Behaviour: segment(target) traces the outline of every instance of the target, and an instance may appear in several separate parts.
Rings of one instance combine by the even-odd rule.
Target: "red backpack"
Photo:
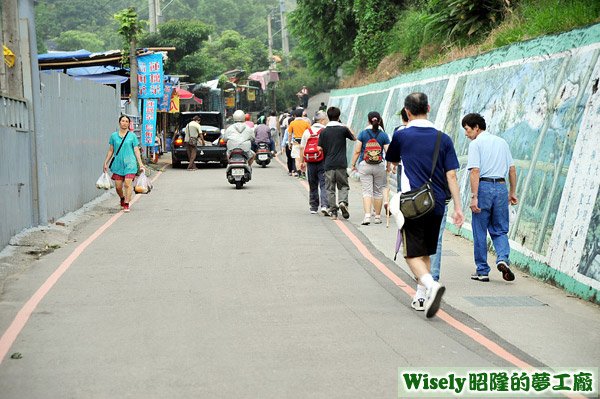
[[[310,127],[309,129],[310,135],[307,140],[306,145],[304,149],[304,158],[307,163],[314,163],[321,162],[324,158],[323,152],[318,149],[318,141],[320,133],[324,129],[320,129],[318,132],[314,133]]]
[[[383,160],[383,151],[381,146],[376,139],[377,135],[376,135],[366,142],[365,147],[363,158],[367,164],[380,164]]]

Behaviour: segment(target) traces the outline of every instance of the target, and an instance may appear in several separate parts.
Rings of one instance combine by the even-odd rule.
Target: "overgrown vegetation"
[[[343,86],[362,84],[391,77],[397,74],[471,55],[542,35],[565,31],[600,21],[600,2],[584,0],[343,0],[334,2],[345,11],[346,19],[342,21],[334,18],[324,25],[317,21],[310,32],[305,32],[304,26],[315,19],[315,9],[317,17],[322,15],[321,9],[330,6],[331,0],[300,0],[292,19],[293,31],[298,37],[299,50],[309,59],[321,57],[322,62],[308,63],[309,68],[324,73],[331,73],[341,67],[346,77]],[[345,32],[343,37],[353,43],[351,52],[343,42],[326,46],[315,44],[318,37],[329,37],[331,32],[353,25],[357,27],[357,35]],[[361,27],[370,27],[367,31],[361,33]],[[371,12],[366,12],[366,7],[370,7]]]
[[[401,73],[480,53],[498,47],[547,34],[560,32],[600,21],[600,1],[578,0],[297,0],[297,8],[288,15],[292,55],[277,66],[281,73],[276,95],[279,109],[296,103],[295,94],[302,85],[307,85],[313,94],[337,84],[340,71],[345,75],[341,86],[357,85],[390,78]],[[273,31],[278,32],[279,0],[175,0],[163,2],[165,22],[159,25],[159,33],[139,38],[142,46],[173,46],[178,49],[170,54],[166,72],[189,76],[186,80],[198,82],[217,78],[223,71],[241,68],[249,73],[268,69],[266,16],[270,12],[274,17]],[[121,48],[118,26],[111,16],[120,9],[135,5],[141,21],[148,17],[147,0],[116,0],[96,2],[85,0],[41,0],[36,3],[36,27],[40,49],[73,50],[85,48],[94,52]],[[281,56],[281,35],[274,33],[274,54]],[[286,0],[286,8],[294,1]]]

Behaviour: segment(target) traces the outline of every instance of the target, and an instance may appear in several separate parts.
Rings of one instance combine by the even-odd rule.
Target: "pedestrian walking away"
[[[185,135],[184,140],[186,147],[188,158],[189,164],[187,170],[196,170],[197,168],[195,164],[195,161],[197,153],[197,145],[199,141],[203,147],[205,144],[200,123],[200,117],[197,115],[195,115],[190,122],[186,125],[184,129]]]
[[[356,140],[353,132],[339,121],[341,112],[339,108],[335,107],[331,107],[326,111],[329,121],[319,137],[318,145],[324,156],[324,168],[328,194],[329,212],[332,219],[337,219],[339,209],[345,219],[349,219],[348,204],[349,206],[348,197],[349,189],[347,168],[348,164],[346,153],[346,140]],[[336,187],[337,189],[337,200],[336,197]]]
[[[274,141],[274,146],[279,145],[278,126],[279,125],[277,117],[275,111],[271,111],[269,116],[266,119],[266,123],[270,130],[271,136],[271,137]],[[275,142],[275,139],[277,139],[277,142]],[[276,155],[276,151],[275,153],[272,155]]]
[[[309,188],[309,212],[315,214],[320,211],[324,216],[329,216],[329,205],[325,177],[324,163],[323,161],[324,157],[323,152],[319,150],[318,143],[320,134],[325,127],[328,121],[325,111],[318,111],[315,116],[315,123],[308,129],[303,134],[300,145],[300,157],[302,161],[301,168],[306,169]]]
[[[400,134],[394,135],[385,159],[396,164],[402,160],[403,169],[410,187],[401,187],[401,191],[405,192],[423,186],[427,181],[431,185],[435,202],[434,208],[427,213],[415,219],[406,218],[401,230],[404,244],[404,256],[409,267],[417,279],[417,289],[411,305],[416,311],[424,311],[427,318],[433,317],[438,311],[445,288],[438,282],[434,280],[430,272],[430,255],[436,254],[437,242],[446,199],[446,184],[449,188],[454,206],[453,220],[456,225],[461,226],[464,220],[461,205],[459,189],[456,174],[459,164],[451,138],[447,135],[439,132],[427,118],[430,108],[427,96],[423,93],[413,93],[406,97],[404,105],[409,121],[407,126]]]
[[[367,119],[369,124],[365,130],[361,131],[358,135],[351,164],[353,170],[358,171],[361,183],[364,213],[364,218],[361,225],[369,225],[371,221],[372,209],[374,209],[374,224],[382,224],[381,212],[384,199],[383,195],[385,187],[387,186],[387,176],[384,156],[390,142],[388,134],[384,131],[383,122],[379,113],[374,111],[368,113]]]
[[[480,114],[472,113],[465,116],[462,121],[466,136],[472,141],[469,145],[467,166],[471,188],[470,201],[470,208],[472,212],[472,225],[474,244],[474,259],[477,270],[471,275],[471,279],[484,282],[489,281],[490,266],[487,261],[487,233],[489,232],[497,255],[496,266],[505,281],[513,281],[515,277],[511,269],[509,260],[510,250],[508,237],[509,223],[509,205],[516,205],[518,201],[515,193],[517,180],[514,162],[507,142],[502,138],[487,132],[485,119]],[[507,189],[506,176],[508,176],[510,189]]]
[[[129,132],[130,118],[123,114],[119,119],[119,131],[115,131],[110,137],[109,142],[109,148],[104,163],[103,170],[106,174],[110,168],[115,185],[116,191],[120,199],[120,206],[124,212],[129,212],[129,205],[132,197],[133,187],[132,182],[138,171],[145,171],[141,156],[137,136],[133,133]]]
[[[298,108],[295,112],[295,119],[288,124],[288,142],[291,146],[291,156],[295,162],[295,167],[300,177],[304,177],[304,172],[301,167],[302,159],[300,156],[300,143],[304,133],[311,125],[311,121],[306,116],[306,111]]]

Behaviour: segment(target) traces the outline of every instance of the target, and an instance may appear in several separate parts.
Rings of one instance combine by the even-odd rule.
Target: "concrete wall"
[[[27,108],[31,106],[26,102],[0,96],[0,216],[0,249],[7,245],[11,237],[26,228],[38,225],[39,203],[43,205],[49,223],[68,213],[78,209],[104,192],[95,188],[95,183],[102,171],[102,164],[108,148],[109,135],[118,128],[119,103],[119,90],[85,80],[78,80],[63,74],[43,74],[41,76],[41,124],[36,131],[29,128]],[[36,162],[41,162],[42,166],[39,178],[43,185],[36,182]],[[24,115],[25,122],[17,127],[14,115]]]
[[[503,137],[509,144],[517,167],[518,179],[517,195],[520,201],[517,210],[517,218],[510,231],[512,261],[540,278],[551,281],[584,298],[600,302],[600,104],[599,82],[600,78],[600,24],[554,36],[549,36],[509,46],[481,55],[401,76],[389,81],[362,87],[331,92],[329,104],[341,107],[343,120],[359,132],[366,124],[366,114],[372,110],[381,111],[389,134],[400,122],[399,114],[405,95],[420,90],[429,96],[431,107],[430,120],[452,137],[461,165],[459,176],[463,205],[467,210],[469,189],[468,174],[465,170],[468,142],[460,123],[463,115],[472,112],[479,112],[486,118],[489,132]],[[470,238],[470,223],[460,233]],[[468,223],[471,213],[466,211]]]

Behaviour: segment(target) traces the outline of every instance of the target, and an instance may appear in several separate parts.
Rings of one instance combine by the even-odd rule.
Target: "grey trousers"
[[[325,178],[327,187],[329,207],[330,211],[337,213],[338,207],[337,205],[341,202],[348,204],[348,195],[349,191],[348,174],[345,168],[340,169],[325,170]],[[336,186],[338,191],[337,202],[336,199]]]

